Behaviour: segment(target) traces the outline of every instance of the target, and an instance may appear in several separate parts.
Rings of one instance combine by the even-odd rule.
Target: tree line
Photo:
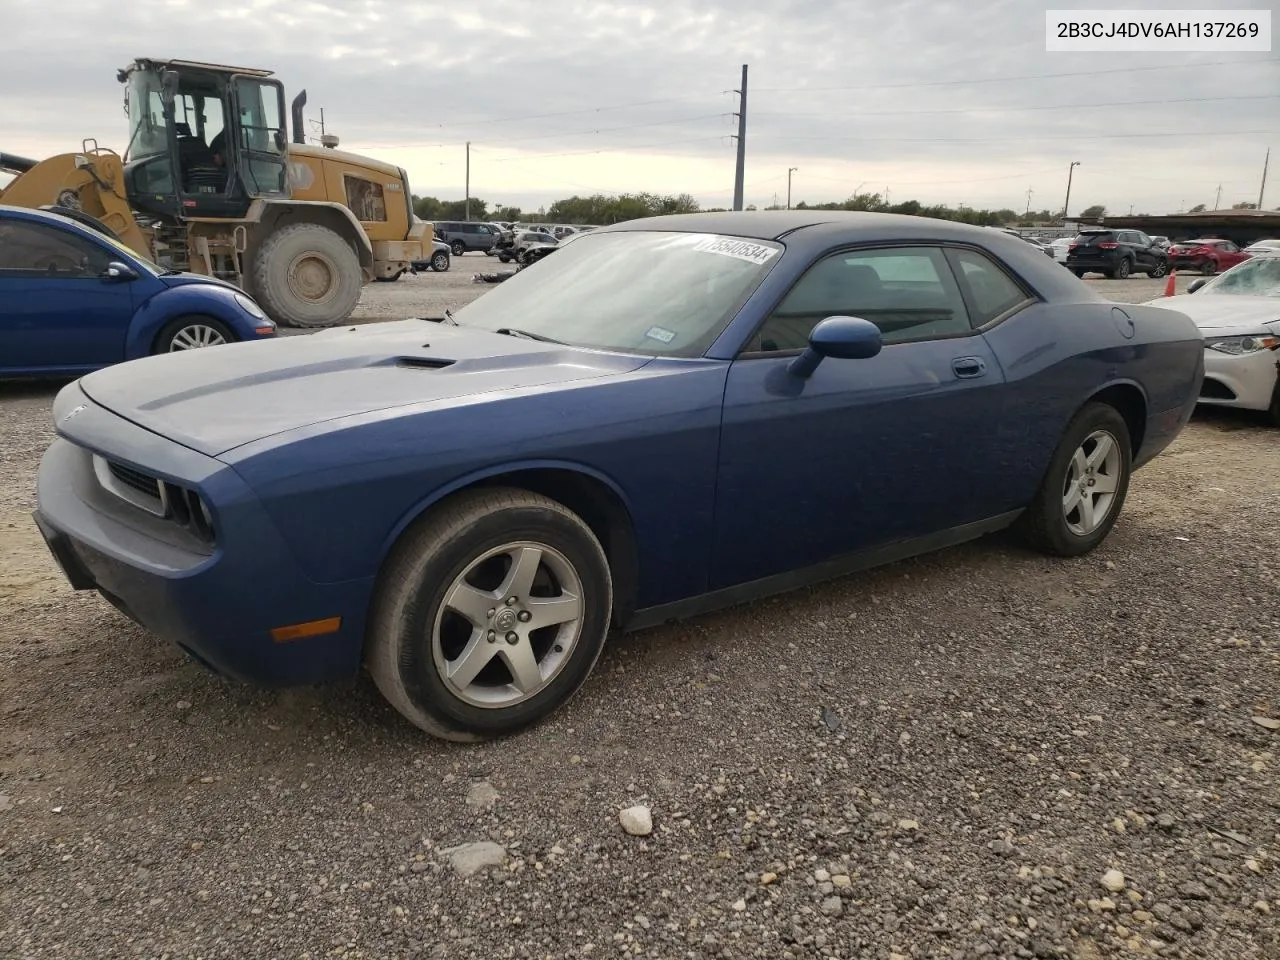
[[[704,208],[689,194],[665,195],[645,193],[615,195],[571,196],[534,211],[511,206],[491,205],[483,199],[449,200],[413,195],[414,214],[426,221],[449,221],[469,218],[478,221],[514,221],[604,225],[659,215],[700,212],[723,212],[726,208]],[[865,211],[903,214],[962,222],[982,226],[1025,226],[1062,220],[1061,211],[1039,210],[1018,212],[1010,208],[977,209],[962,205],[955,208],[940,204],[924,204],[914,199],[890,204],[878,193],[860,193],[841,201],[813,204],[802,201],[793,205],[794,209]],[[1077,219],[1096,220],[1107,215],[1105,205],[1093,205],[1083,209]],[[1231,205],[1233,210],[1254,209],[1256,204],[1242,202]],[[1205,212],[1205,204],[1199,204],[1188,212]],[[784,209],[779,206],[767,206],[768,210]],[[753,205],[746,210],[758,209]]]

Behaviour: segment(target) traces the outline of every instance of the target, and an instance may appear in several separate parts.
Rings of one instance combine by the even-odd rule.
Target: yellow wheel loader
[[[17,176],[0,191],[0,204],[49,209],[107,229],[128,246],[166,268],[220,277],[247,290],[279,324],[319,328],[345,322],[356,306],[364,282],[395,279],[432,251],[430,226],[414,219],[407,175],[403,169],[336,149],[337,137],[325,136],[320,147],[306,144],[303,114],[305,90],[292,102],[292,143],[287,136],[284,89],[269,71],[188,61],[138,59],[116,75],[125,88],[130,137],[122,155],[86,140],[81,151],[37,161],[0,152],[0,169]]]

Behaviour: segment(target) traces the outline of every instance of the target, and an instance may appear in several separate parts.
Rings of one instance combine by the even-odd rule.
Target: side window
[[[385,222],[387,217],[382,184],[347,174],[345,181],[347,204],[357,219],[362,222]]]
[[[1029,299],[1027,293],[988,257],[975,251],[955,249],[948,252],[975,309],[972,319],[975,326],[982,326]]]
[[[793,351],[805,349],[812,327],[827,317],[839,315],[862,317],[880,327],[885,343],[949,336],[968,332],[972,328],[960,292],[940,248],[906,247],[840,252],[818,261],[798,280],[746,346],[749,352]]]
[[[1226,252],[1238,252],[1239,248],[1232,242],[1228,241],[1224,241],[1222,245]]]
[[[110,255],[100,247],[67,231],[37,223],[13,221],[0,221],[0,277],[44,277],[60,279],[75,278],[96,278],[102,274],[111,260]]]

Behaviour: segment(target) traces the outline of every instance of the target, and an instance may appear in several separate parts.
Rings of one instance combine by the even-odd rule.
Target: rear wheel
[[[380,691],[401,714],[426,732],[445,739],[469,741],[510,734],[534,724],[566,702],[584,682],[603,649],[612,607],[612,581],[606,557],[596,537],[579,517],[554,500],[522,490],[499,488],[465,492],[429,513],[396,544],[379,577],[366,644],[366,663]]]
[[[156,354],[182,351],[226,344],[236,341],[236,337],[228,327],[220,321],[210,317],[196,316],[189,316],[175,319],[165,326],[157,336],[151,353]]]
[[[1129,260],[1125,257],[1112,272],[1112,278],[1121,280],[1126,279],[1130,276],[1132,268]]]
[[[1094,402],[1086,405],[1073,419],[1052,459],[1039,492],[1017,523],[1021,533],[1036,548],[1046,553],[1062,556],[1077,556],[1091,551],[1107,536],[1117,519],[1127,493],[1131,468],[1131,441],[1127,423],[1115,408],[1106,404]]]
[[[1213,276],[1217,271],[1217,264],[1213,259],[1209,258],[1200,265],[1200,274],[1207,276]]]
[[[1083,279],[1085,275],[1086,271],[1076,268],[1070,268],[1072,273],[1079,278]]]
[[[405,271],[401,270],[392,275],[383,277],[376,277],[375,279],[380,282],[394,282],[398,281]]]
[[[363,284],[363,276],[358,255],[337,233],[319,224],[296,223],[272,232],[260,245],[251,267],[252,288],[258,300],[272,318],[283,325],[298,327],[323,327],[345,322],[358,302]]]
[[[465,246],[462,241],[455,241],[449,246],[454,256],[462,256],[465,252]]]
[[[1156,263],[1150,272],[1150,276],[1154,278],[1161,278],[1166,276],[1169,271],[1169,265],[1167,261],[1161,260]]]

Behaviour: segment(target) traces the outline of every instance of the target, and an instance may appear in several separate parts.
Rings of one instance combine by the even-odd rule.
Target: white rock
[[[1101,879],[1102,886],[1110,892],[1115,893],[1119,893],[1125,889],[1126,879],[1124,875],[1121,871],[1114,869],[1109,869],[1103,875]]]
[[[746,910],[747,906],[745,899],[739,899],[732,904],[732,908],[734,911],[741,912]]]
[[[819,883],[824,883],[829,881],[831,876],[827,870],[823,869],[819,869],[814,872],[814,879]]]
[[[620,811],[619,820],[624,830],[629,834],[635,836],[648,836],[653,830],[651,810],[646,806],[640,804]]]
[[[460,876],[468,877],[488,868],[501,866],[506,860],[506,849],[499,844],[489,841],[480,841],[442,850],[442,854],[447,856],[451,866]]]

